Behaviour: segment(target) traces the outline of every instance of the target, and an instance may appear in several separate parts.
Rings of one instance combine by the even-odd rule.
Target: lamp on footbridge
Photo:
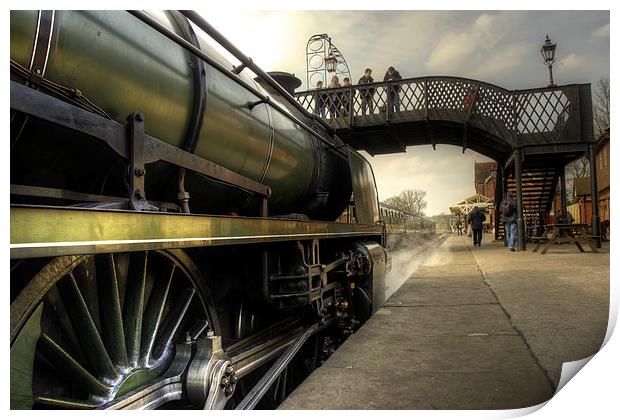
[[[346,77],[350,79],[351,77],[348,65],[342,54],[334,44],[328,34],[317,34],[310,37],[306,47],[307,81],[308,88],[316,86],[317,82],[321,81],[325,84],[329,83],[330,79],[334,75],[340,79]]]
[[[557,44],[551,42],[548,33],[544,42],[542,46],[540,51],[546,65],[548,65],[549,75],[549,82],[548,87],[554,87],[555,85],[553,80],[552,67],[555,60],[555,56],[556,48]]]
[[[327,57],[325,57],[325,66],[328,73],[332,73],[336,72],[337,58],[334,56],[333,51],[331,47],[331,38],[330,40],[330,46],[329,48]]]

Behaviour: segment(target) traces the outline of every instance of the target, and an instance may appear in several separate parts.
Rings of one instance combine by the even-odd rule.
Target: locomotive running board
[[[242,244],[351,237],[380,237],[382,226],[284,219],[196,215],[59,207],[12,205],[10,211],[10,259],[119,252]]]

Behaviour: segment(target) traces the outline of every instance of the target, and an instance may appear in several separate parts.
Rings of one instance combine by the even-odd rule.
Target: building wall
[[[609,138],[602,138],[597,149],[597,180],[599,192],[603,191],[610,188],[610,147]]]
[[[597,182],[599,194],[599,216],[601,221],[610,220],[610,140],[609,129],[599,140],[597,147]],[[587,198],[588,205],[591,202],[591,197],[584,197],[584,204]]]
[[[574,223],[581,223],[590,224],[592,215],[591,196],[579,197],[576,204],[568,206],[568,208],[574,218]],[[609,197],[603,199],[599,199],[599,217],[601,222],[603,221],[610,220],[610,216]]]
[[[597,183],[599,195],[599,215],[601,222],[610,220],[610,141],[609,130],[598,140],[596,153],[597,165],[596,169],[597,177]],[[586,188],[582,185],[581,189],[588,192],[583,193],[576,192],[576,199],[577,203],[570,207],[575,213],[571,212],[576,222],[583,223],[591,223],[591,202],[590,187]],[[590,177],[579,178],[590,182]],[[575,217],[576,213],[578,217]]]
[[[484,195],[490,198],[494,198],[495,192],[495,184],[496,170],[497,166],[496,162],[474,162],[474,185],[476,194]]]

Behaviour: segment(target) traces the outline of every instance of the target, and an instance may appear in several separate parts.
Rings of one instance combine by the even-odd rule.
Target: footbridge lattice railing
[[[296,98],[307,110],[325,118],[337,129],[372,126],[381,124],[439,120],[470,125],[503,139],[516,147],[534,144],[571,143],[592,141],[590,84],[572,85],[513,91],[480,81],[455,77],[424,77],[403,80],[307,91],[295,93]]]

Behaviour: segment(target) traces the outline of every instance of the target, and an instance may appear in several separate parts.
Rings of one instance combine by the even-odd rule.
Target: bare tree
[[[609,76],[605,76],[597,81],[593,95],[593,118],[595,138],[599,138],[603,133],[605,129],[609,127],[610,121],[610,85]],[[590,175],[590,168],[589,161],[586,155],[570,163],[566,166],[567,194],[573,199],[573,192],[574,179],[580,177],[585,177]]]
[[[599,138],[603,133],[605,129],[609,127],[610,123],[610,83],[609,76],[604,76],[596,82],[593,101],[593,111],[594,127],[596,138]]]
[[[402,191],[398,196],[391,197],[385,200],[385,204],[389,205],[398,209],[404,211],[414,214],[423,214],[423,210],[427,207],[427,203],[425,199],[427,192],[420,189],[411,189]]]
[[[575,178],[589,176],[590,170],[589,161],[586,156],[582,156],[582,157],[575,160],[567,165],[565,169],[566,176],[567,190],[567,194],[570,199],[574,199],[573,192],[574,194],[574,182]]]

